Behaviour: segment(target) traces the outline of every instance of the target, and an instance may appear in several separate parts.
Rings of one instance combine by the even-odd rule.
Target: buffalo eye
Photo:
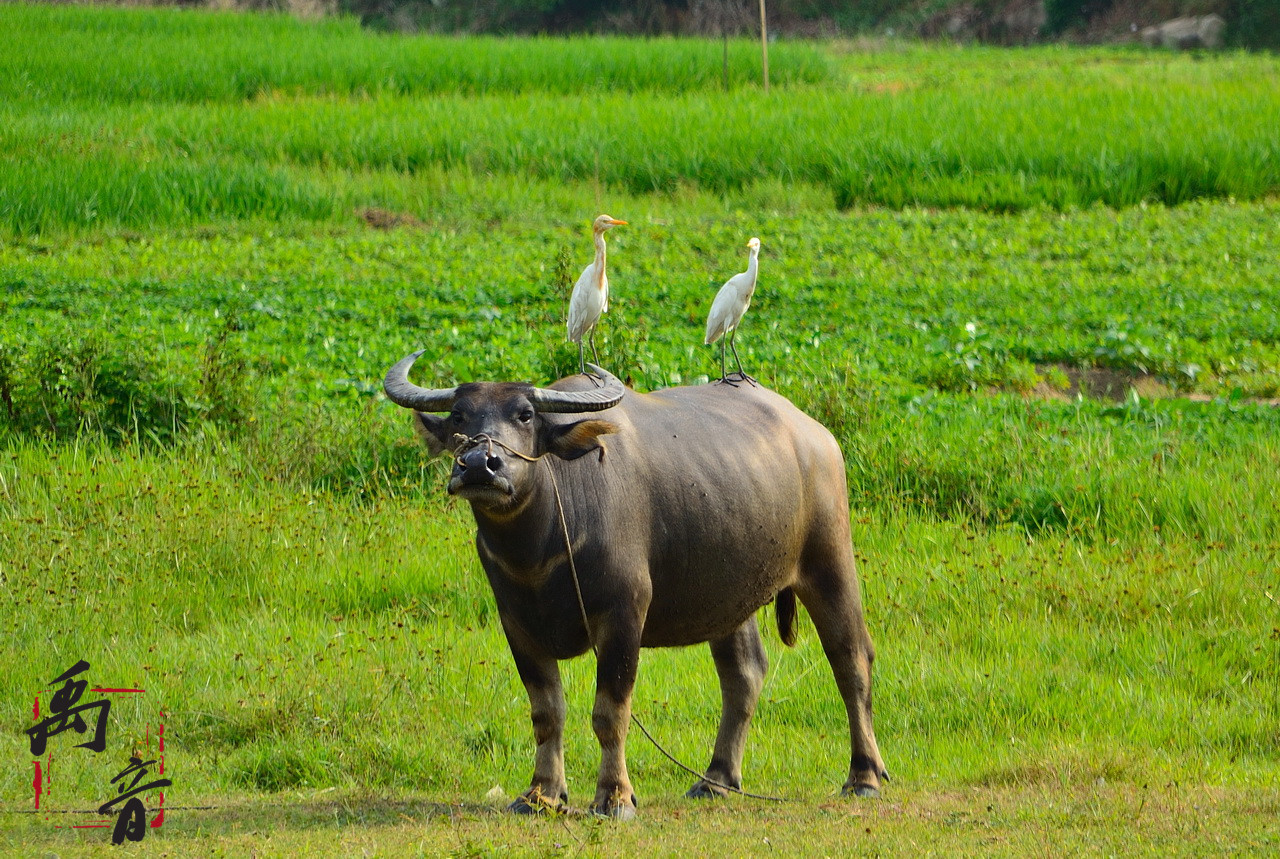
[[[460,411],[455,410],[450,413],[449,417],[452,422],[456,425],[462,425],[464,418]]]
[[[523,423],[529,423],[533,417],[533,410],[527,408],[519,413],[519,420]]]

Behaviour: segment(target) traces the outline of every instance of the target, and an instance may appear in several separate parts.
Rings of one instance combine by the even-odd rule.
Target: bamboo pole
[[[769,92],[768,48],[765,0],[759,0],[760,12],[760,26],[763,62],[762,66],[763,86],[764,92]]]
[[[722,80],[725,91],[730,90],[728,51],[728,37],[727,32],[722,19],[721,24],[723,55],[722,56]]]

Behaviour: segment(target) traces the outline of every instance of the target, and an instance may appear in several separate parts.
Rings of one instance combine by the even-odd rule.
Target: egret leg
[[[725,344],[728,336],[721,338],[721,358],[722,374],[721,378],[717,383],[730,385],[737,388],[737,384],[728,378],[725,361]]]
[[[583,344],[580,338],[578,342],[579,348],[580,372],[585,375],[586,374],[585,365],[585,361]]]
[[[592,325],[588,339],[593,353],[593,362],[598,366],[599,360],[594,341],[595,326]],[[582,373],[587,376],[597,387],[602,384],[593,373],[588,373],[585,369],[585,364],[582,364]],[[582,363],[582,345],[580,340],[579,344],[580,348],[580,363]]]
[[[593,355],[593,362],[599,366],[600,362],[594,341],[595,326],[593,325],[590,332],[589,340]]]
[[[736,327],[728,334],[729,345],[734,357],[738,368],[737,372],[741,380],[750,383],[753,387],[757,386],[757,380],[745,373],[735,347],[733,338],[736,333]]]

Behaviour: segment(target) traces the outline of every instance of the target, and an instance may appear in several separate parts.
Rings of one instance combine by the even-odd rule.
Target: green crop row
[[[611,235],[609,261],[615,309],[600,330],[626,349],[625,370],[647,388],[696,378],[716,368],[701,342],[701,327],[716,287],[746,264],[742,243],[752,234],[763,239],[761,284],[739,342],[767,372],[786,380],[798,358],[813,366],[857,365],[897,386],[959,374],[947,388],[1017,387],[1016,362],[1101,366],[1133,374],[1155,374],[1184,389],[1221,393],[1238,386],[1254,396],[1275,396],[1280,326],[1275,247],[1280,240],[1276,204],[1196,204],[1174,208],[1151,206],[1116,212],[1099,207],[1065,216],[1041,209],[1013,215],[915,210],[793,215],[720,210],[706,200],[691,204],[621,197],[605,201],[612,213],[631,222]],[[9,335],[18,336],[82,319],[109,330],[144,329],[175,345],[196,346],[219,329],[230,309],[258,353],[329,379],[378,377],[385,352],[369,348],[376,336],[391,352],[431,345],[449,360],[436,369],[453,379],[509,374],[546,379],[571,368],[552,348],[561,342],[567,289],[591,255],[585,217],[565,219],[515,210],[504,206],[456,216],[452,226],[411,227],[390,232],[243,229],[209,237],[177,235],[11,243],[0,251]],[[471,189],[482,200],[501,185],[495,179]]]
[[[485,202],[457,187],[494,175],[503,193],[491,206],[547,209],[549,197],[573,203],[585,194],[682,196],[688,192],[742,198],[769,211],[794,203],[795,188],[813,189],[803,207],[846,210],[865,205],[966,207],[993,211],[1186,201],[1199,198],[1260,199],[1280,187],[1280,76],[1272,57],[1224,56],[1193,64],[1181,58],[1138,62],[1109,52],[1040,52],[1003,66],[951,50],[915,50],[846,60],[850,81],[782,88],[766,97],[753,87],[724,93],[706,85],[678,93],[659,87],[633,93],[510,87],[488,95],[467,95],[468,87],[449,85],[439,93],[311,94],[290,94],[191,102],[53,99],[52,91],[0,105],[0,230],[14,235],[118,227],[137,229],[251,219],[332,221],[363,207],[380,207],[430,221],[458,206],[482,208]],[[634,42],[627,49],[646,54],[645,66],[670,67],[664,43]],[[49,80],[57,76],[28,63],[7,77]],[[74,54],[57,61],[88,75]],[[184,81],[158,73],[137,80]],[[147,54],[127,45],[122,57]]]
[[[1273,247],[1280,238],[1275,205],[1196,204],[1175,209],[1091,210],[1064,217],[1042,210],[1015,215],[912,211],[813,216],[701,215],[675,206],[615,209],[631,223],[610,235],[611,307],[598,336],[605,365],[643,390],[705,380],[718,372],[718,352],[701,344],[702,323],[717,285],[744,265],[743,240],[753,233],[763,238],[762,282],[736,343],[750,370],[832,428],[851,455],[849,480],[856,500],[869,506],[898,505],[987,523],[1074,530],[1100,538],[1161,526],[1191,533],[1237,533],[1210,499],[1228,484],[1244,486],[1276,430],[1280,412],[1240,398],[1280,396],[1280,317]],[[23,242],[0,252],[4,320],[0,325],[0,422],[11,437],[74,438],[85,429],[127,442],[168,444],[207,432],[277,441],[259,448],[263,471],[358,495],[383,495],[393,487],[387,468],[404,467],[395,410],[376,403],[380,377],[392,360],[425,347],[417,372],[433,386],[483,377],[552,381],[576,368],[576,350],[564,340],[563,315],[569,285],[590,253],[584,221],[545,225],[512,218],[451,228],[274,235],[259,229],[208,236],[129,236],[53,245]],[[1077,402],[1066,373],[1090,373],[1081,388],[1123,400],[1128,384],[1146,385],[1141,400]],[[1147,395],[1190,391],[1219,402],[1162,404]],[[1135,487],[1145,499],[1145,512],[1129,504]],[[1006,403],[996,390],[1034,398]]]
[[[251,99],[279,94],[330,94],[360,97],[377,94],[431,95],[441,93],[652,91],[680,92],[740,85],[760,79],[760,46],[737,38],[727,45],[707,40],[596,38],[500,38],[384,35],[363,31],[352,17],[305,21],[278,14],[212,13],[204,10],[91,8],[78,6],[0,4],[0,31],[12,34],[0,59],[0,99],[39,102],[201,102]],[[783,43],[770,52],[770,78],[780,85],[831,79],[834,65],[820,49],[800,43]]]

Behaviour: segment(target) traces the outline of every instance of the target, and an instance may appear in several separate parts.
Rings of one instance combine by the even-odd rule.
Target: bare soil
[[[1061,371],[1069,381],[1069,388],[1060,388],[1043,381],[1032,390],[1032,397],[1066,401],[1081,396],[1102,401],[1123,402],[1133,390],[1143,399],[1167,399],[1180,398],[1195,402],[1213,402],[1215,395],[1198,392],[1179,392],[1151,373],[1100,367],[1081,367],[1064,364],[1037,365],[1037,372],[1044,374],[1053,370]],[[1280,398],[1244,398],[1244,402],[1280,406]]]

